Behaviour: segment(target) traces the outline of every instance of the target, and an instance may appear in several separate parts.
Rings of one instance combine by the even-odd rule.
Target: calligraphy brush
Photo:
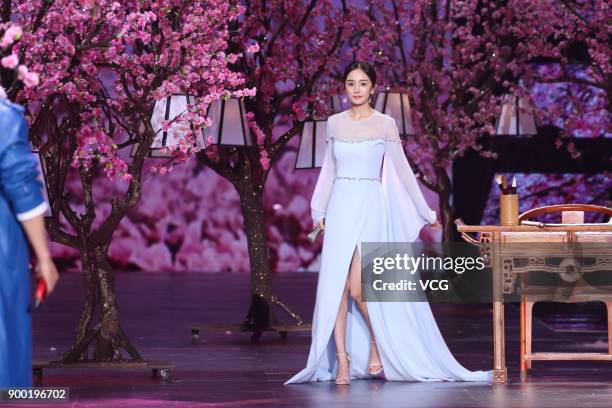
[[[497,175],[496,178],[495,177],[498,187],[502,193],[504,193],[502,185],[501,176],[499,175]]]

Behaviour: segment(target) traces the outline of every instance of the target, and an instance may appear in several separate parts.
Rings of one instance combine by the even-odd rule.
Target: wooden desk
[[[584,242],[609,242],[612,237],[612,224],[588,224],[553,226],[522,225],[512,226],[485,225],[481,226],[465,225],[461,220],[457,220],[457,228],[464,240],[479,246],[486,265],[492,269],[493,293],[493,343],[494,347],[493,378],[494,383],[505,383],[507,379],[507,370],[505,362],[504,315],[503,293],[512,293],[517,272],[512,269],[512,262],[508,262],[511,257],[524,254],[518,254],[505,250],[501,253],[502,244],[506,242],[551,242],[549,237],[554,236],[558,238],[559,242],[571,243]],[[602,267],[612,266],[612,244],[609,249],[597,259],[603,262]],[[479,238],[473,238],[469,233],[479,233]]]

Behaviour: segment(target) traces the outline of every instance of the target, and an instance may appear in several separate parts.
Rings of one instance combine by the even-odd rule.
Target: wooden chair
[[[559,296],[558,292],[552,291],[548,288],[534,286],[530,287],[525,282],[525,277],[521,274],[520,317],[520,368],[521,382],[526,379],[527,372],[530,368],[533,360],[603,360],[612,361],[612,292],[585,284],[574,288],[570,296]],[[608,353],[575,352],[571,353],[532,352],[532,312],[534,304],[540,301],[574,303],[594,301],[600,301],[605,304],[607,311],[608,339]],[[561,212],[561,224],[584,224],[584,212],[596,212],[612,216],[612,209],[600,206],[581,204],[565,204],[548,206],[532,209],[519,215],[519,222],[544,214]],[[570,233],[571,236],[551,236],[551,242],[558,240],[565,240],[577,242],[612,242],[612,232],[583,231]]]

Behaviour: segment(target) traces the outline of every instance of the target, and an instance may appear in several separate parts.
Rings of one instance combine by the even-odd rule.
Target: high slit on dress
[[[327,143],[324,161],[311,203],[314,223],[325,217],[325,229],[312,328],[312,341],[306,367],[288,380],[285,384],[333,380],[336,376],[337,365],[335,340],[332,335],[355,247],[361,256],[361,242],[414,242],[425,224],[435,221],[436,213],[428,207],[402,149],[396,124],[392,118],[377,111],[365,119],[354,121],[346,111],[329,117],[327,125]],[[491,371],[469,371],[457,362],[446,345],[427,302],[366,302],[386,380],[396,381],[492,381]],[[351,356],[350,375],[351,379],[372,377],[368,372],[370,341],[369,331],[356,303],[349,297],[346,333],[346,350]]]

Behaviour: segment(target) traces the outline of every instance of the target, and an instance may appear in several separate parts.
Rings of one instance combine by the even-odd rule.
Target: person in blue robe
[[[37,165],[29,144],[27,126],[21,106],[0,98],[0,389],[31,386],[32,382],[31,318],[28,312],[31,294],[29,271],[29,240],[37,259],[37,272],[44,280],[47,285],[47,294],[52,292],[58,279],[57,270],[51,258],[44,223],[44,214],[49,207],[42,195],[42,185],[38,178]]]

